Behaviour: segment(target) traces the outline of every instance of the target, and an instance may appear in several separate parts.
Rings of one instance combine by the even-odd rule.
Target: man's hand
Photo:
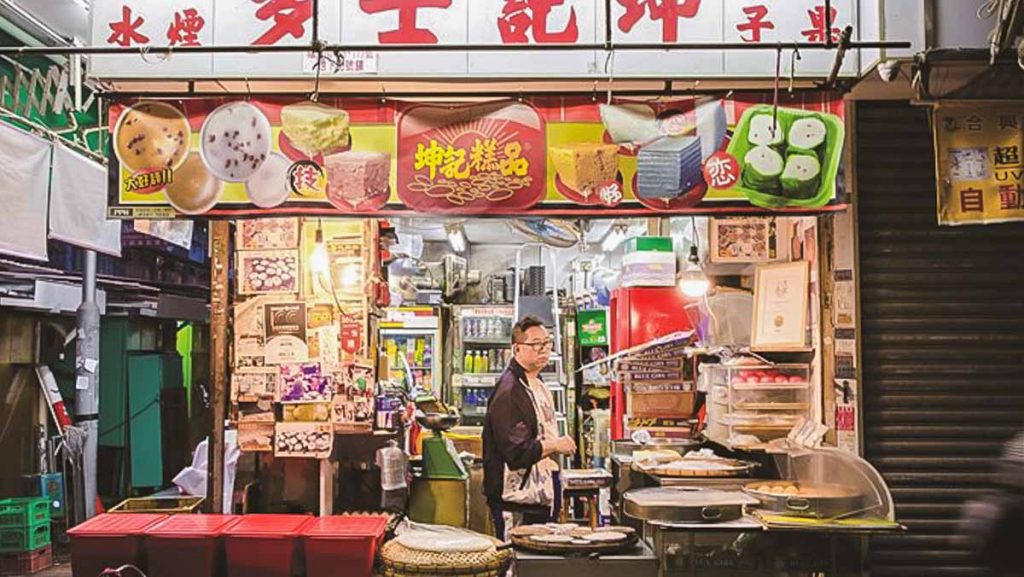
[[[562,436],[554,441],[554,452],[565,455],[571,455],[575,453],[577,449],[576,444],[572,438],[568,436]]]
[[[572,438],[567,436],[563,436],[556,439],[546,440],[542,441],[543,457],[548,457],[556,454],[571,455],[575,453],[577,449],[576,445]]]

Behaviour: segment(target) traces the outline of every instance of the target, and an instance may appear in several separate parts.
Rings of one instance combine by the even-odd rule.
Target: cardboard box
[[[633,417],[668,417],[675,418],[690,417],[693,413],[695,402],[696,393],[691,391],[648,392],[641,393],[631,391],[627,397],[627,414]]]

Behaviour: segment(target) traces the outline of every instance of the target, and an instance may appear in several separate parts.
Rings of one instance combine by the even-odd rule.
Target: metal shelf
[[[462,341],[464,345],[496,345],[511,346],[510,341],[511,337],[507,337],[503,338],[486,339],[482,338],[463,338]]]

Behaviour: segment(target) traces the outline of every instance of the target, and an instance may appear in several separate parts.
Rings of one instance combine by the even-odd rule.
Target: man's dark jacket
[[[529,468],[542,459],[542,448],[536,414],[528,389],[528,380],[524,369],[514,358],[499,378],[489,401],[483,432],[484,493],[492,507],[501,504],[504,480],[504,464],[513,470]],[[516,506],[506,504],[505,508],[512,511]]]

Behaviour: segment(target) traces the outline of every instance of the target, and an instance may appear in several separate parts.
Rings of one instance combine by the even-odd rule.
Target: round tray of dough
[[[587,527],[570,524],[561,525],[553,524],[529,525],[513,528],[509,533],[512,543],[516,548],[538,553],[555,554],[576,554],[607,553],[619,551],[633,547],[638,542],[638,534],[633,528],[620,526],[599,527],[595,531]]]
[[[638,469],[644,472],[663,477],[740,477],[748,475],[757,467],[757,463],[731,459],[683,459],[667,463],[663,463],[648,468]]]

